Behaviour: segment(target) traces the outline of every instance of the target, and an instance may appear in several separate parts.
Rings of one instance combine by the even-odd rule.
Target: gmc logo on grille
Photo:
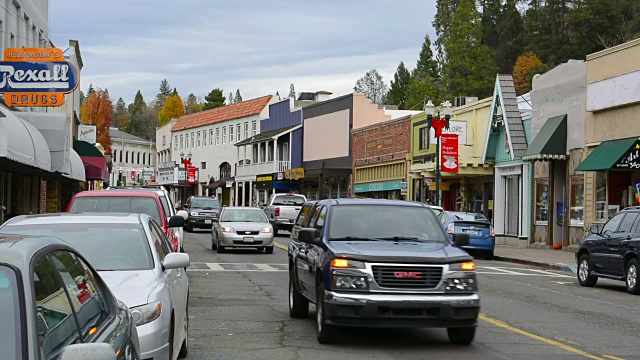
[[[422,275],[422,273],[420,272],[394,272],[394,276],[395,278],[404,279],[408,278],[409,279],[420,279]]]

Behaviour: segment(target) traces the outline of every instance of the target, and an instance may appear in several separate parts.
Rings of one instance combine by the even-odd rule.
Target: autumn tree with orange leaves
[[[547,66],[542,62],[534,52],[530,51],[525,54],[518,57],[513,70],[513,76],[517,95],[521,95],[529,92],[532,88],[532,79],[535,74],[543,74],[549,70]]]
[[[164,105],[160,111],[158,115],[158,120],[160,128],[174,119],[181,117],[185,112],[184,104],[180,96],[179,96],[175,90],[172,96],[167,97]]]
[[[110,127],[114,112],[113,104],[110,99],[107,91],[100,89],[96,89],[81,105],[80,116],[81,122],[86,125],[96,125],[96,141],[100,143],[105,150],[106,154],[111,155],[111,144]]]

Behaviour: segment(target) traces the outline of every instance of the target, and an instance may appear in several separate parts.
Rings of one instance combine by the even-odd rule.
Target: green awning
[[[613,168],[617,168],[616,164],[625,159],[628,153],[632,151],[634,146],[638,140],[638,137],[628,138],[601,142],[578,166],[575,170],[578,171],[590,171],[607,170]]]
[[[547,119],[539,132],[528,147],[527,151],[522,158],[524,160],[543,160],[566,159],[567,129],[567,114]]]
[[[97,147],[90,143],[82,140],[74,140],[73,144],[73,148],[80,156],[103,157],[105,156],[102,153]]]

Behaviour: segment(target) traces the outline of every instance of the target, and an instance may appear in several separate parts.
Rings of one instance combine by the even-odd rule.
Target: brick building
[[[391,199],[404,199],[407,194],[408,155],[411,149],[411,116],[407,115],[402,117],[357,129],[352,131],[353,143],[352,155],[353,159],[353,192],[356,197]]]

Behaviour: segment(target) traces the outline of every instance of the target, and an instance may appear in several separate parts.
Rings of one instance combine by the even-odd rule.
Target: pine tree
[[[202,104],[201,104],[193,93],[190,93],[184,101],[185,111],[186,114],[190,114],[202,111]]]
[[[227,99],[227,104],[230,105],[234,103],[234,99],[233,92],[231,92],[230,91],[229,96]]]
[[[291,82],[289,94],[289,98],[291,98],[295,99],[296,97],[296,92],[294,86],[293,82],[292,84]]]
[[[398,105],[398,109],[406,109],[407,103],[409,86],[411,82],[411,76],[409,72],[401,60],[394,75],[394,79],[390,83],[390,89],[387,95],[386,102],[390,105]]]
[[[125,129],[128,125],[129,121],[129,115],[125,101],[121,98],[119,98],[115,105],[113,120],[112,122],[112,126],[117,127],[121,129]]]
[[[147,105],[145,102],[140,90],[138,90],[135,96],[133,103],[129,105],[130,120],[127,128],[127,132],[134,135],[138,136],[147,137],[148,129],[148,125],[144,119],[144,115],[147,109]]]
[[[236,94],[234,99],[234,103],[238,103],[243,101],[242,97],[240,93],[239,89],[237,89]]]
[[[161,81],[159,89],[159,92],[156,97],[154,106],[158,109],[162,109],[167,98],[172,95],[172,90],[170,85],[167,79],[166,78]]]
[[[206,101],[203,107],[203,110],[207,110],[219,107],[225,106],[225,100],[226,100],[223,94],[222,90],[216,87],[216,88],[212,90],[209,94],[204,97]]]
[[[431,48],[431,42],[430,38],[428,34],[426,34],[422,46],[414,72],[413,77],[416,78],[424,78],[428,76],[434,79],[438,77],[438,66],[437,62],[433,58],[433,52]]]

